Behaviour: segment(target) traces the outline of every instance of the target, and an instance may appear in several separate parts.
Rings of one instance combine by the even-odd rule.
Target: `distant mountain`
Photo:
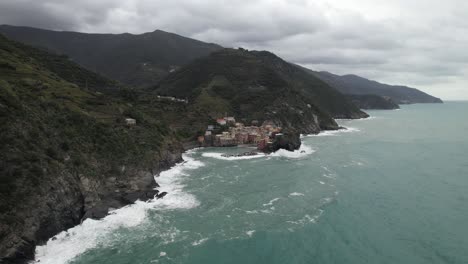
[[[37,47],[41,47],[58,54],[65,54],[73,60],[84,67],[130,86],[143,87],[153,85],[170,72],[179,67],[186,64],[196,58],[204,56],[214,51],[221,49],[219,45],[206,43],[159,30],[138,35],[128,34],[91,34],[72,32],[63,32],[16,26],[1,25],[0,32],[11,39]]]
[[[348,94],[350,95],[346,95],[353,103],[361,109],[366,109],[364,110],[373,109],[378,109],[385,110],[398,109],[400,108],[398,104],[394,102],[391,98],[388,97],[371,94],[358,95],[354,94]]]
[[[370,94],[382,96],[390,98],[398,104],[425,103],[442,103],[441,99],[434,97],[416,89],[404,86],[389,85],[366,79],[356,75],[345,75],[341,76],[326,72],[316,72],[310,71],[315,75],[333,87],[345,94],[360,95],[366,95]]]
[[[301,133],[316,133],[323,129],[334,129],[338,127],[332,117],[347,118],[359,118],[368,116],[343,95],[319,79],[300,68],[283,60],[275,55],[265,51],[249,51],[242,49],[223,49],[193,62],[170,74],[154,88],[156,93],[183,98],[187,98],[196,109],[202,109],[214,118],[227,113],[249,122],[253,120],[272,120],[284,127],[292,128]]]

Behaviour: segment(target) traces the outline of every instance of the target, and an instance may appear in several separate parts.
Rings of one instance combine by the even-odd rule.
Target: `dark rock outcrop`
[[[293,151],[299,149],[301,145],[300,134],[300,133],[291,129],[287,129],[280,135],[275,137],[272,143],[266,150],[266,152],[274,152],[280,149],[284,149],[289,151]]]
[[[161,192],[160,194],[156,195],[157,199],[161,199],[162,198],[168,194],[167,192]]]

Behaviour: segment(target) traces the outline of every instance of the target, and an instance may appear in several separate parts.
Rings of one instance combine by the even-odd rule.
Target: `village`
[[[216,119],[216,125],[208,125],[204,135],[198,137],[198,141],[201,146],[227,147],[245,145],[256,146],[258,150],[263,151],[267,150],[272,144],[274,139],[282,136],[281,127],[276,126],[272,121],[265,121],[259,127],[259,123],[257,120],[253,120],[249,126],[247,126],[240,122],[236,122],[235,117],[224,117]]]

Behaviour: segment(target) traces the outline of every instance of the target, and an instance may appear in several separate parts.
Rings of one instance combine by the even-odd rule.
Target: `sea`
[[[204,148],[191,150],[184,154],[184,161],[156,177],[162,191],[167,191],[168,195],[162,199],[137,203],[114,211],[102,220],[86,220],[80,225],[59,234],[36,250],[38,264],[85,264],[214,263],[238,263],[279,264],[296,263],[341,264],[386,263],[431,264],[468,264],[468,102],[447,102],[443,104],[425,104],[403,105],[400,110],[368,111],[370,118],[357,120],[339,120],[339,124],[348,129],[337,131],[328,131],[315,135],[303,135],[301,149],[295,152],[281,151],[272,154],[241,157],[225,157],[221,154],[245,153],[249,148]]]

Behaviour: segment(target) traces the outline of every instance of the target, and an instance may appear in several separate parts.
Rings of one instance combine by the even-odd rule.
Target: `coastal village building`
[[[131,126],[137,125],[136,124],[136,120],[131,118],[126,118],[125,121],[126,125]]]
[[[218,123],[218,124],[223,126],[227,124],[226,120],[224,118],[220,118],[215,121]]]
[[[222,127],[217,127],[213,125],[208,125],[204,135],[199,137],[198,140],[201,146],[209,146],[222,147],[242,145],[255,145],[260,151],[266,148],[271,144],[275,137],[282,136],[280,127],[276,126],[275,122],[266,121],[260,126],[253,125],[249,126],[244,126],[244,124],[236,121],[234,117],[225,117],[216,119],[216,123]],[[258,124],[258,121],[254,120],[253,124]]]

